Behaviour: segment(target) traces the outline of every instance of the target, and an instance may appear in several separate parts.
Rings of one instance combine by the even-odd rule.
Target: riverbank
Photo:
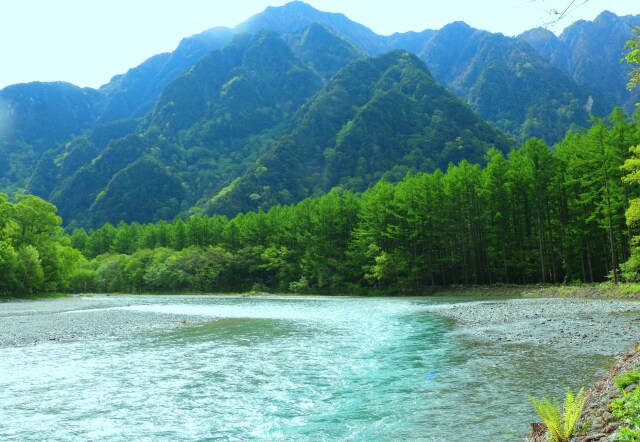
[[[600,283],[602,284],[552,285],[504,285],[500,284],[488,286],[460,286],[436,288],[428,295],[439,296],[519,296],[523,297],[582,298],[615,299],[640,298],[640,283],[629,283],[614,285],[610,283]]]
[[[623,396],[615,383],[615,378],[624,373],[640,369],[640,349],[635,342],[633,350],[623,356],[618,363],[591,388],[589,389],[587,402],[577,426],[577,434],[572,440],[576,442],[591,442],[611,440],[611,436],[622,424],[612,415],[609,405],[614,398]]]
[[[111,338],[118,337],[145,330],[179,327],[197,321],[198,317],[176,314],[161,314],[126,310],[131,301],[124,297],[98,296],[69,296],[61,298],[51,299],[47,298],[32,300],[21,299],[11,302],[0,303],[0,347],[19,347],[49,342],[70,342],[80,340]]]
[[[376,291],[365,293],[323,292],[295,293],[290,292],[280,293],[274,293],[262,291],[253,291],[242,293],[204,293],[198,292],[162,293],[140,293],[136,294],[126,293],[113,293],[105,296],[163,296],[167,295],[176,296],[218,296],[257,297],[280,296],[289,297],[322,296],[337,296],[374,297],[404,296],[477,297],[520,297],[537,298],[541,297],[556,298],[632,299],[640,297],[640,283],[627,283],[615,285],[607,283],[600,284],[552,285],[517,285],[505,284],[461,286],[433,287],[419,294],[399,293],[387,293],[380,291]],[[28,301],[82,296],[90,297],[94,294],[73,294],[55,293],[53,294],[35,294],[0,296],[0,302]]]
[[[636,342],[632,350],[620,357],[618,363],[605,374],[599,378],[595,384],[587,390],[585,406],[575,428],[575,435],[571,438],[571,442],[601,442],[614,440],[616,431],[620,428],[623,423],[617,420],[611,412],[610,404],[613,400],[622,396],[616,384],[615,379],[622,374],[640,369],[640,348]],[[539,424],[532,424],[532,428],[526,442],[546,442],[544,426]]]
[[[531,345],[554,348],[557,352],[569,351],[588,354],[599,354],[605,356],[620,356],[621,353],[612,353],[611,349],[616,347],[623,351],[626,345],[614,345],[616,341],[626,340],[630,336],[637,336],[640,327],[637,323],[640,316],[640,302],[614,299],[535,298],[498,299],[473,302],[466,302],[443,306],[432,306],[429,311],[455,320],[458,324],[457,333],[468,339],[510,345]],[[616,327],[612,327],[611,315],[616,315],[620,319]]]

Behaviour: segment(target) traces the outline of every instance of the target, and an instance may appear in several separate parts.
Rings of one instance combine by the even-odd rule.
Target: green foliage
[[[636,388],[628,393],[622,390],[622,397],[614,399],[611,403],[611,407],[612,413],[617,419],[623,423],[616,433],[614,441],[627,442],[636,441],[640,439],[640,388]],[[631,371],[620,376],[615,380],[618,386],[626,384],[631,381],[636,381],[639,374]],[[617,383],[620,379],[620,384]],[[636,382],[627,385],[631,385]]]
[[[96,271],[92,269],[88,268],[82,268],[76,270],[69,278],[68,284],[68,288],[69,292],[74,293],[89,293],[95,290]]]
[[[616,377],[615,380],[616,385],[622,393],[628,386],[640,383],[640,372],[631,371],[622,374]]]
[[[565,401],[562,409],[555,397],[551,402],[545,396],[539,401],[529,396],[529,398],[535,410],[540,416],[547,427],[549,440],[556,442],[568,442],[571,438],[575,426],[584,406],[586,400],[584,388],[579,391],[574,397],[574,393],[568,387]]]
[[[40,291],[43,287],[44,281],[44,272],[38,251],[33,245],[24,245],[17,250],[17,259],[18,263],[16,271],[16,277],[21,291],[27,293],[32,293]]]
[[[304,276],[299,279],[301,280],[291,282],[289,286],[290,291],[294,293],[302,293],[308,290],[309,286],[307,279]]]
[[[626,174],[622,177],[622,181],[626,184],[638,186],[640,183],[640,145],[629,147],[630,157],[625,160],[621,168]],[[633,247],[631,251],[631,255],[622,267],[623,274],[628,281],[637,281],[640,268],[640,236],[636,235],[632,238]],[[628,226],[636,231],[640,223],[640,198],[637,197],[629,199],[625,214],[626,222]]]
[[[78,265],[84,258],[79,250],[72,248],[70,239],[62,234],[61,218],[56,215],[56,207],[49,203],[35,196],[21,194],[16,196],[16,202],[10,202],[6,194],[0,194],[0,295],[32,294],[46,292],[66,291],[69,287],[69,279],[76,272]]]
[[[633,29],[633,36],[628,41],[625,46],[627,52],[622,60],[634,66],[629,75],[629,81],[627,85],[628,89],[631,90],[640,84],[640,67],[637,66],[640,65],[640,26]]]

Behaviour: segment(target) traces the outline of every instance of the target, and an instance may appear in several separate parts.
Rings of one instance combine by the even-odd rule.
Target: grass
[[[621,374],[616,377],[615,381],[616,385],[620,391],[624,392],[627,387],[634,384],[640,384],[640,372],[632,371]]]
[[[547,439],[554,442],[568,442],[573,434],[575,426],[584,406],[586,399],[584,387],[574,396],[572,389],[568,387],[563,409],[561,408],[556,397],[550,402],[545,396],[539,401],[529,396],[529,398],[534,408],[540,416],[547,427]]]
[[[70,296],[69,294],[57,293],[39,293],[35,294],[22,294],[0,295],[0,302],[4,302],[24,300],[32,300],[49,299],[66,298]]]
[[[618,286],[618,290],[621,295],[636,295],[640,294],[640,283],[624,283],[626,284],[621,284]]]

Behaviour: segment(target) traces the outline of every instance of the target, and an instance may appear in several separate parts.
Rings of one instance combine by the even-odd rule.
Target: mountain
[[[28,84],[20,84],[6,87],[0,91],[0,117],[3,121],[0,136],[0,141],[7,142],[19,139],[37,147],[45,148],[49,143],[63,141],[91,126],[95,119],[96,114],[102,103],[102,96],[94,90],[89,88],[80,88],[71,84],[62,82],[46,83],[35,82]]]
[[[506,58],[515,56],[522,48],[515,39],[479,31],[452,33],[453,28],[460,30],[462,25],[446,27],[439,31],[429,30],[381,36],[340,14],[321,12],[302,2],[292,2],[280,7],[270,7],[232,29],[221,27],[211,29],[183,40],[174,52],[154,56],[122,75],[115,76],[110,82],[99,89],[103,103],[95,115],[96,123],[143,117],[154,105],[164,88],[212,50],[223,48],[235,34],[243,32],[254,33],[263,29],[271,30],[282,36],[299,33],[311,24],[321,24],[362,51],[372,55],[395,49],[403,49],[420,55],[437,79],[481,114],[520,139],[532,132],[523,128],[527,121],[526,114],[534,115],[540,111],[535,95],[519,94],[517,101],[509,100],[520,107],[512,114],[507,110],[487,112],[480,100],[504,100],[497,91],[487,88],[478,91],[477,84],[441,75],[443,65],[460,73],[467,69],[473,69],[479,77],[482,70],[488,70],[490,78],[496,75],[496,57],[484,61],[485,54],[463,60],[459,59],[459,50],[476,46],[479,42],[464,39],[504,39],[500,44]],[[543,91],[547,96],[564,97],[553,106],[562,113],[565,120],[558,123],[559,128],[569,128],[571,124],[584,125],[584,114],[569,102],[579,102],[590,95],[595,103],[592,110],[601,114],[608,113],[615,104],[634,103],[636,96],[630,96],[625,89],[625,68],[619,62],[622,44],[630,35],[630,27],[640,22],[640,16],[618,17],[610,13],[604,13],[593,22],[578,22],[566,29],[560,39],[549,33],[546,38],[539,38],[540,32],[534,30],[524,34],[518,39],[533,45],[544,59],[574,80],[579,86],[577,92],[574,85],[548,90],[548,82],[528,83],[532,90]],[[519,87],[518,70],[500,67],[500,75],[515,88]],[[548,66],[540,65],[540,60],[527,55],[527,63],[531,63],[535,71],[548,72]],[[546,135],[547,141],[556,142],[558,137]],[[455,66],[445,61],[449,58],[454,59]],[[554,112],[542,112],[552,117]],[[447,40],[446,46],[438,43]],[[612,42],[602,46],[602,41]]]
[[[294,203],[308,196],[322,194],[336,185],[360,192],[383,178],[398,181],[409,172],[430,171],[464,159],[480,163],[491,146],[507,151],[512,144],[506,137],[482,121],[460,101],[436,83],[426,67],[416,56],[403,51],[395,51],[372,59],[357,60],[338,73],[313,100],[301,109],[294,131],[284,137],[245,174],[205,204],[204,212],[230,214],[269,207],[278,203]]]
[[[461,21],[446,26],[430,38],[419,55],[427,64],[434,77],[471,106],[483,118],[489,120],[521,141],[534,136],[552,143],[562,138],[571,127],[583,127],[589,124],[591,113],[602,115],[606,112],[599,100],[593,103],[593,95],[586,89],[579,86],[564,73],[544,60],[531,46],[522,40],[473,29]]]
[[[162,167],[166,168],[173,184],[162,190],[161,195],[170,194],[176,203],[168,210],[159,198],[147,200],[147,216],[154,218],[175,216],[203,195],[216,193],[240,174],[268,149],[272,140],[287,129],[287,124],[303,103],[321,88],[323,82],[314,72],[295,56],[287,44],[274,33],[263,32],[253,35],[239,34],[224,49],[212,51],[189,70],[166,87],[154,108],[135,129],[117,139],[104,137],[102,142],[93,142],[88,138],[78,139],[45,166],[39,167],[31,183],[53,182],[53,188],[29,189],[45,191],[43,195],[56,204],[63,219],[81,224],[99,223],[100,216],[105,214],[109,203],[118,200],[118,215],[127,220],[140,219],[140,195],[134,187],[154,188]],[[131,166],[144,157],[155,160],[153,164],[144,161],[144,168]],[[132,178],[139,170],[156,171],[151,175]]]
[[[591,89],[597,99],[602,100],[604,109],[610,109],[617,105],[623,106],[627,112],[632,113],[636,104],[640,99],[640,91],[629,92],[626,88],[629,67],[620,62],[624,53],[623,46],[631,35],[633,27],[640,26],[640,15],[620,17],[608,11],[604,11],[593,21],[577,21],[565,29],[558,38],[548,30],[536,29],[525,32],[518,37],[527,42],[536,49],[541,56],[567,74],[580,86]]]
[[[597,95],[589,83],[576,84],[568,74],[542,57],[522,39],[513,38],[474,29],[461,22],[451,24],[438,31],[428,30],[418,33],[412,32],[381,36],[341,15],[321,12],[301,2],[293,2],[281,7],[271,7],[238,26],[236,30],[268,29],[280,34],[296,32],[309,23],[320,23],[332,29],[370,55],[376,55],[390,50],[401,49],[418,54],[438,80],[468,104],[484,118],[489,120],[521,141],[534,135],[551,143],[559,141],[568,129],[588,126],[591,113],[602,117],[615,105]],[[618,64],[619,57],[612,61]]]
[[[138,124],[123,122],[100,126],[102,136],[97,129],[66,144],[64,149],[43,158],[31,181],[31,188],[57,205],[61,216],[71,225],[95,226],[105,221],[142,221],[173,218],[195,205],[206,212],[227,214],[275,204],[294,202],[312,194],[320,194],[337,185],[361,192],[382,177],[395,181],[402,179],[407,172],[430,171],[465,158],[480,163],[491,145],[506,151],[512,144],[505,136],[482,121],[460,101],[436,83],[424,64],[415,56],[400,50],[371,59],[325,26],[312,25],[300,32],[283,38],[267,30],[254,35],[238,34],[225,48],[211,52],[165,88],[152,111]]]
[[[81,133],[92,126],[104,98],[95,90],[88,88],[80,88],[71,84],[62,82],[48,83],[35,82],[28,84],[20,84],[6,87],[0,91],[0,188],[9,190],[21,187],[31,174],[41,155],[56,144]]]
[[[520,141],[534,135],[552,143],[562,138],[566,130],[587,126],[590,113],[603,116],[623,93],[626,82],[613,47],[627,38],[635,18],[603,14],[594,22],[578,22],[559,37],[536,29],[516,38],[480,31],[458,21],[441,29],[381,36],[340,14],[321,12],[299,1],[280,7],[269,8],[233,29],[215,28],[182,40],[174,52],[155,56],[96,90],[60,83],[35,83],[11,86],[0,91],[0,190],[14,192],[24,188],[59,205],[60,213],[70,225],[93,225],[118,218],[129,220],[171,218],[194,208],[210,213],[229,213],[296,201],[338,186],[360,191],[382,177],[395,181],[411,171],[445,167],[449,161],[481,161],[490,144],[505,150],[512,144],[505,135],[476,118],[482,117]],[[598,39],[619,39],[609,47],[597,52]],[[141,192],[139,187],[152,187],[156,192]],[[457,99],[435,83],[444,85]],[[588,66],[602,65],[601,72]]]
[[[190,68],[200,59],[214,49],[223,47],[230,41],[234,33],[228,28],[215,28],[183,40],[174,52],[156,55],[122,75],[115,76],[110,82],[99,89],[83,88],[64,82],[41,83],[37,82],[13,85],[0,90],[0,189],[12,193],[24,188],[39,163],[43,167],[49,163],[59,150],[59,144],[94,128],[102,132],[115,121],[139,119],[153,108],[157,99],[166,86]],[[31,180],[30,188],[41,194],[47,193],[43,187],[52,187],[43,182],[35,183]],[[35,180],[43,175],[37,174]]]
[[[106,122],[126,118],[135,118],[143,116],[154,107],[155,101],[167,85],[186,71],[204,56],[215,49],[220,49],[230,42],[234,34],[232,30],[222,27],[218,27],[184,39],[172,53],[165,53],[156,55],[124,74],[115,76],[110,82],[99,89],[105,98],[104,106],[99,117],[99,121]]]
[[[301,1],[293,1],[281,7],[268,7],[262,13],[255,15],[234,28],[234,32],[242,32],[253,33],[263,30],[269,30],[281,35],[299,32],[313,24],[319,24],[324,25],[334,30],[342,37],[352,42],[358,47],[370,54],[379,54],[390,49],[386,43],[384,37],[377,34],[368,28],[349,19],[344,14],[322,12]]]
[[[321,79],[295,57],[288,45],[274,33],[263,32],[253,35],[241,34],[229,45],[220,51],[213,51],[201,60],[190,70],[167,87],[149,117],[151,125],[170,128],[174,131],[187,129],[195,124],[214,125],[209,130],[217,137],[245,136],[277,124],[321,86]]]

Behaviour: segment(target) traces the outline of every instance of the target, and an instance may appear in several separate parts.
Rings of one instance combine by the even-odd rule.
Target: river
[[[370,441],[409,440],[436,441],[518,441],[527,432],[529,422],[537,420],[527,396],[562,395],[567,387],[587,386],[613,362],[612,355],[626,350],[640,331],[638,304],[624,301],[588,301],[578,315],[564,314],[561,328],[557,318],[496,319],[495,309],[538,311],[550,300],[490,300],[442,298],[257,297],[133,296],[93,298],[84,306],[81,300],[39,303],[0,303],[0,364],[0,440],[214,441],[219,440]],[[447,313],[453,307],[476,319],[492,306],[491,318],[472,323]],[[21,341],[14,337],[24,329],[49,338]],[[587,330],[584,340],[578,342],[572,330]],[[65,308],[29,308],[59,304]],[[608,306],[606,318],[601,315],[603,302]],[[599,325],[590,330],[585,321]],[[156,316],[160,326],[150,326]],[[47,336],[47,327],[58,330]]]

